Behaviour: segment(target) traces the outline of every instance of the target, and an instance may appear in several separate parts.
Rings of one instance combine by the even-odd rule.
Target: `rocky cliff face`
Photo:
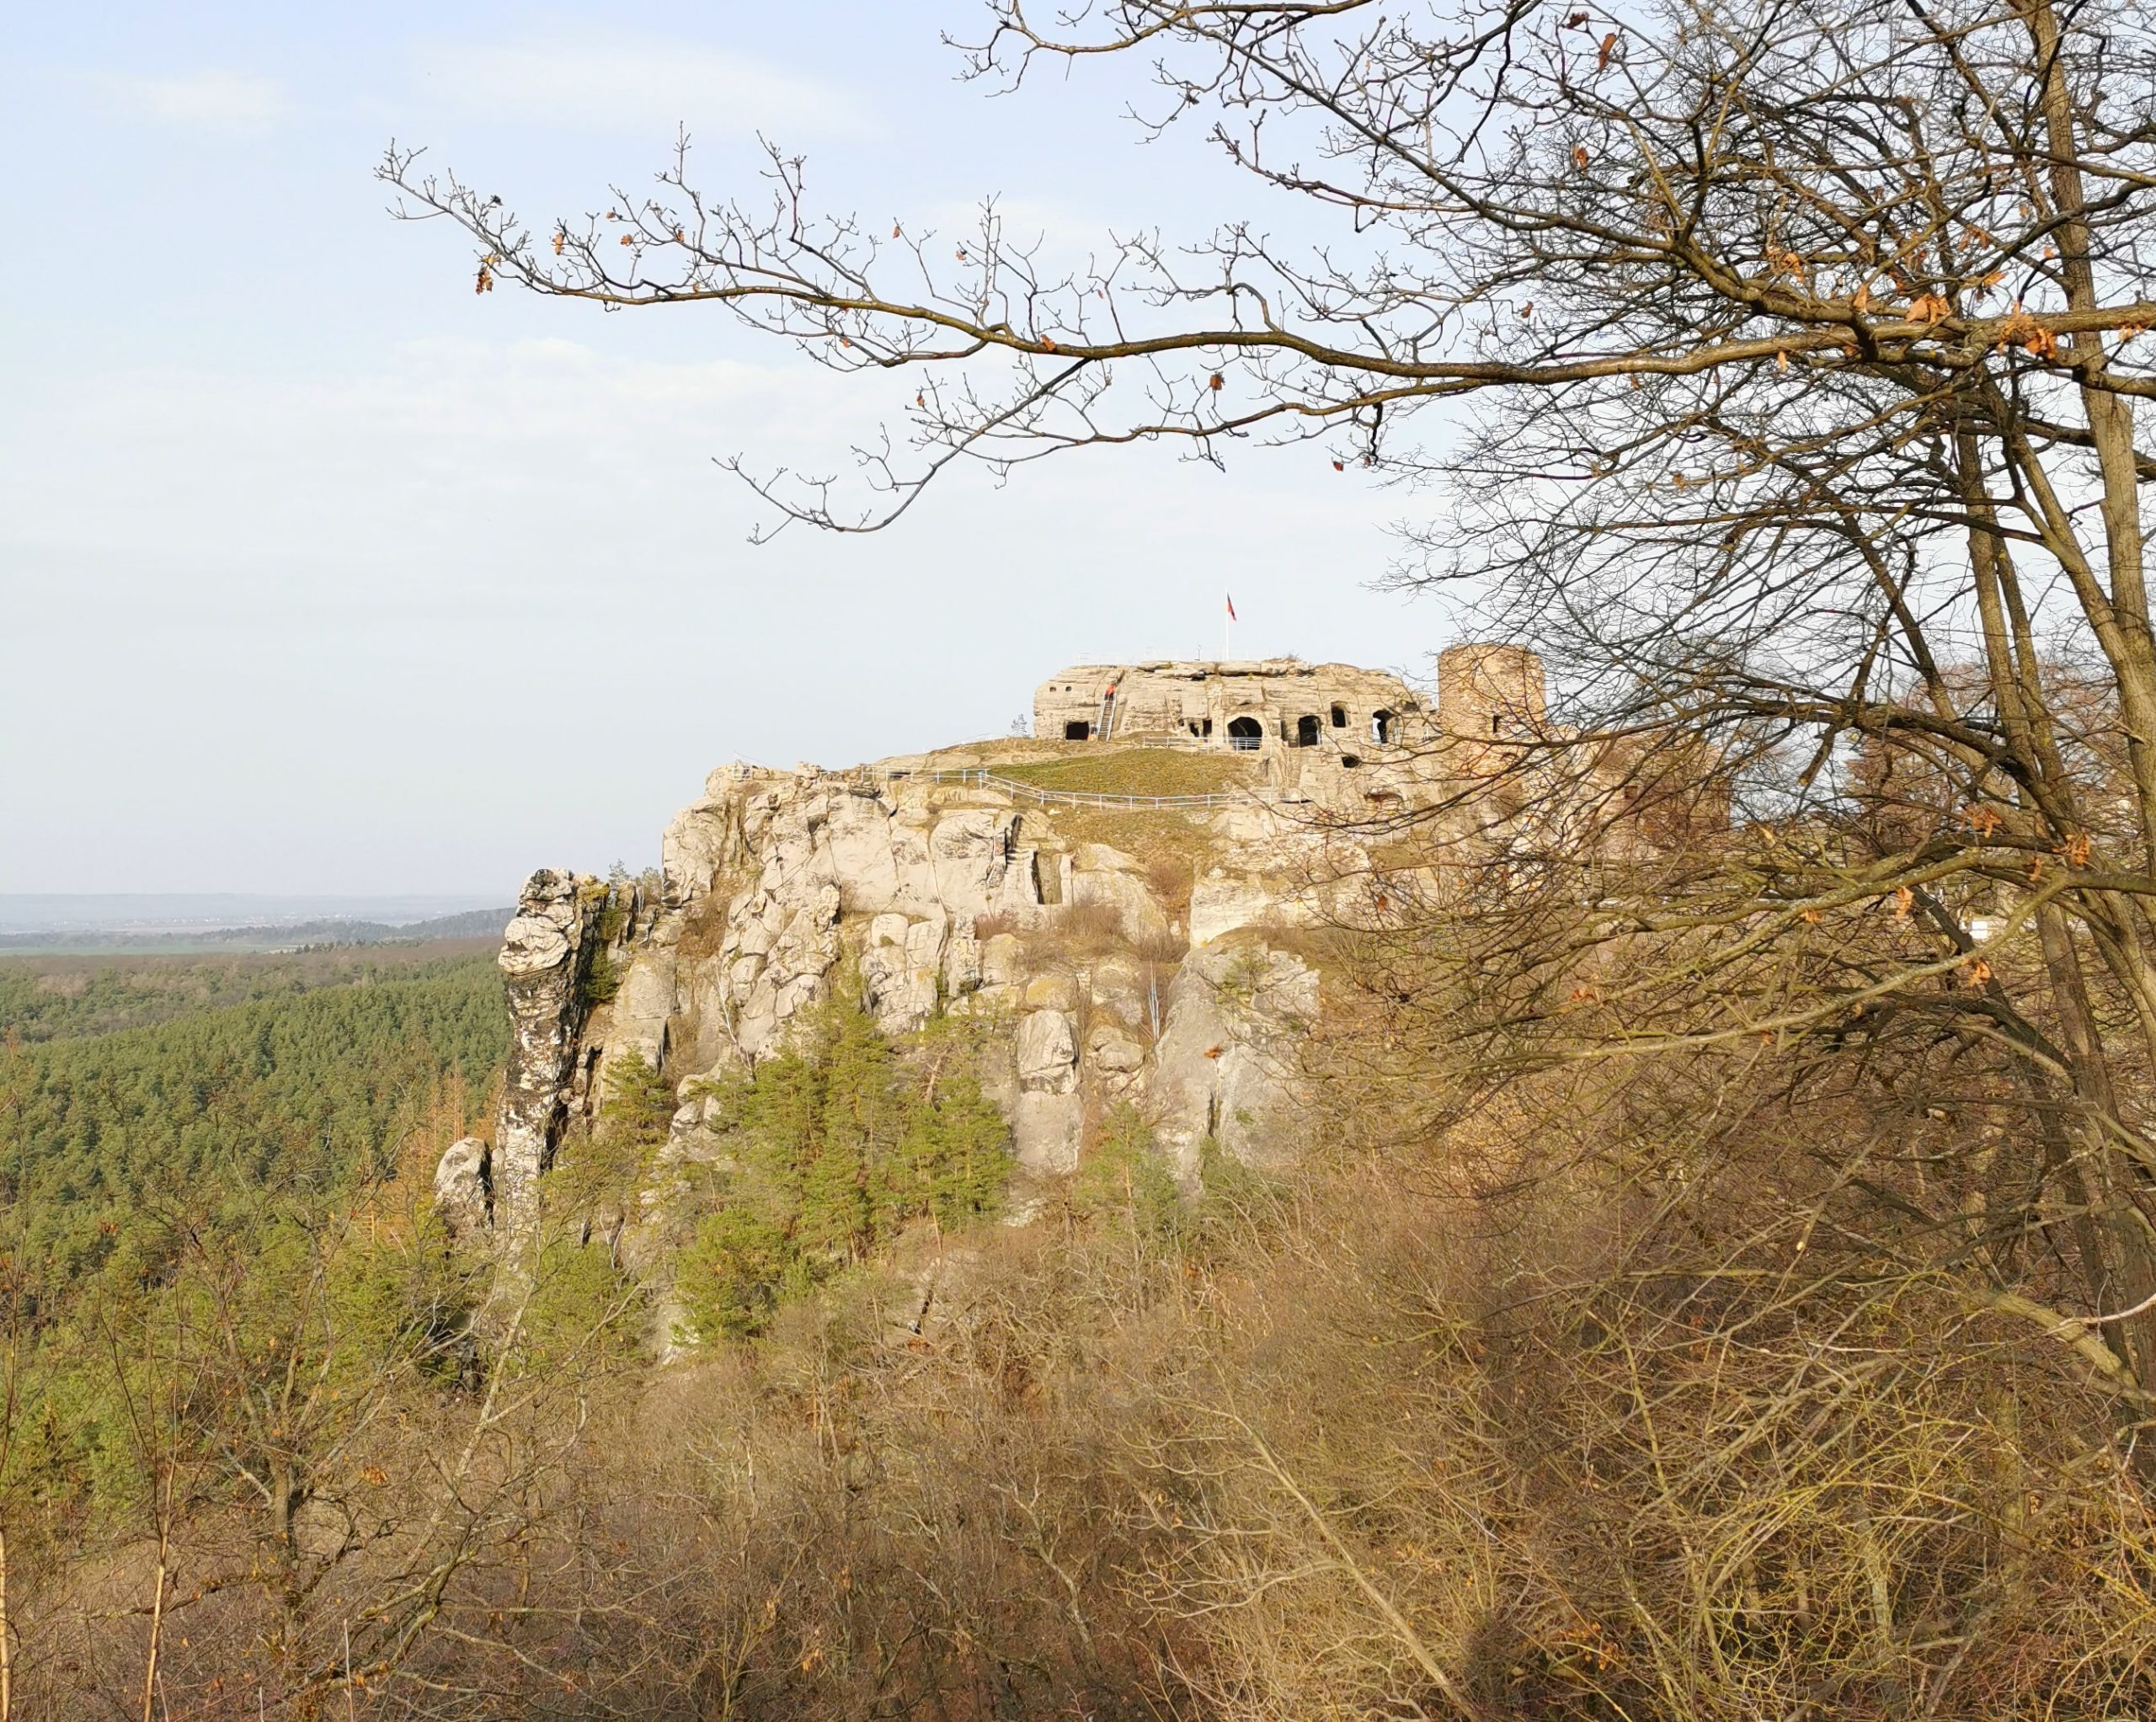
[[[1321,843],[1295,812],[1254,796],[1168,810],[1043,797],[1004,781],[935,770],[933,760],[846,774],[723,768],[666,831],[659,883],[605,882],[543,871],[528,882],[501,955],[516,1028],[508,1085],[486,1181],[496,1229],[517,1224],[572,1122],[595,1112],[614,1062],[637,1053],[687,1097],[702,1079],[780,1048],[801,1013],[829,994],[845,963],[857,966],[865,1006],[894,1035],[918,1029],[939,1010],[985,1018],[995,1053],[988,1086],[1012,1126],[1022,1181],[1036,1185],[1076,1170],[1091,1131],[1118,1101],[1138,1106],[1181,1180],[1194,1183],[1207,1138],[1247,1161],[1290,1154],[1297,1125],[1296,1048],[1320,1010],[1320,976],[1283,931],[1309,915],[1308,884]],[[673,1122],[670,1154],[694,1159],[714,1153],[701,1098],[686,1097]],[[473,1213],[474,1170],[459,1162],[459,1211]]]
[[[1670,804],[1686,830],[1726,823],[1705,755],[1654,756],[1646,738],[1619,738],[1572,751],[1545,710],[1540,661],[1515,646],[1466,643],[1441,655],[1436,723],[1404,735],[1405,716],[1430,713],[1396,680],[1332,665],[1146,665],[1148,696],[1129,669],[1074,669],[1043,688],[1091,708],[1113,690],[1147,735],[1121,751],[1088,740],[983,744],[845,772],[722,768],[667,829],[657,878],[606,882],[543,870],[529,881],[500,955],[516,1029],[494,1144],[458,1144],[438,1180],[442,1208],[460,1230],[517,1226],[565,1138],[595,1117],[615,1066],[632,1057],[657,1071],[679,1099],[668,1154],[684,1161],[716,1156],[705,1079],[771,1055],[846,972],[858,972],[864,1006],[894,1036],[952,1012],[985,1023],[995,1054],[983,1080],[1011,1124],[1022,1179],[1038,1184],[1075,1170],[1104,1114],[1123,1102],[1139,1107],[1180,1180],[1195,1183],[1208,1140],[1245,1161],[1293,1154],[1297,1125],[1299,1045],[1319,1016],[1323,991],[1300,925],[1395,919],[1392,891],[1444,897],[1449,872],[1516,854],[1644,855],[1664,842],[1654,809]],[[1249,755],[1204,745],[1227,707],[1166,706],[1219,682],[1273,688],[1272,727]],[[1228,791],[1173,798],[1047,786],[1037,778],[1072,769],[1140,781],[1193,780]],[[1396,873],[1374,864],[1379,848],[1409,820],[1436,846]]]

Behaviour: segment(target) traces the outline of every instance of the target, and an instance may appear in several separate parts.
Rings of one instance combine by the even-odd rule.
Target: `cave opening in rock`
[[[1064,738],[1067,740],[1083,740],[1090,738],[1091,728],[1090,722],[1081,720],[1071,720],[1065,722],[1064,729]]]
[[[1305,715],[1297,719],[1295,744],[1299,747],[1316,746],[1320,738],[1321,726],[1319,718],[1313,715]]]
[[[1257,718],[1246,716],[1232,719],[1227,728],[1230,747],[1236,751],[1257,751],[1262,745],[1262,728]]]

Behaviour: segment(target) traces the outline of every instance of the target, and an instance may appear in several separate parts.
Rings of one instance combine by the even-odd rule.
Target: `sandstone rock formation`
[[[1150,695],[1113,670],[1130,728],[1177,724],[1179,749],[1205,725],[1166,697],[1256,701],[1273,716],[1273,759],[1241,762],[1225,792],[1165,807],[1140,797],[1056,793],[998,773],[1035,760],[1098,757],[1097,741],[1011,742],[901,760],[844,773],[726,766],[666,829],[657,880],[602,882],[542,870],[528,882],[501,952],[515,1034],[491,1168],[494,1226],[514,1233],[567,1133],[594,1118],[614,1070],[632,1057],[659,1072],[680,1098],[664,1159],[682,1165],[719,1154],[702,1096],[710,1078],[769,1057],[851,968],[865,1007],[894,1037],[948,1012],[985,1024],[995,1053],[983,1083],[1011,1122],[1022,1178],[1043,1181],[1072,1172],[1110,1109],[1136,1106],[1186,1187],[1201,1179],[1205,1144],[1254,1163],[1295,1151],[1302,1048],[1323,1000],[1308,929],[1384,914],[1386,897],[1373,886],[1371,809],[1418,808],[1489,852],[1527,815],[1508,795],[1547,727],[1538,664],[1515,648],[1478,646],[1448,653],[1435,710],[1393,678],[1341,667],[1143,665]],[[1075,670],[1043,685],[1043,704],[1106,698]],[[468,1177],[445,1162],[445,1211],[472,1212]],[[1358,758],[1341,738],[1360,724],[1385,732]]]
[[[454,1238],[465,1239],[487,1232],[492,1222],[492,1169],[490,1144],[478,1137],[466,1137],[451,1144],[438,1162],[434,1180],[434,1202]]]
[[[950,1010],[985,1021],[1001,1063],[987,1084],[1010,1119],[1021,1176],[1049,1179],[1076,1170],[1090,1130],[1118,1102],[1155,1112],[1181,1176],[1196,1179],[1200,1142],[1214,1132],[1233,1152],[1261,1154],[1262,1136],[1293,1104],[1292,1015],[1315,1013],[1315,972],[1268,946],[1257,925],[1293,893],[1286,874],[1267,890],[1260,846],[1208,914],[1195,948],[1188,903],[1163,900],[1145,861],[1130,849],[1060,830],[1058,811],[990,781],[951,784],[898,765],[853,774],[723,769],[667,830],[658,889],[541,872],[528,885],[502,952],[516,1035],[493,1165],[496,1224],[513,1229],[571,1126],[595,1117],[613,1063],[634,1053],[682,1092],[666,1155],[679,1163],[717,1153],[698,1085],[730,1066],[768,1057],[851,962],[867,1007],[886,1032],[900,1036]],[[1292,816],[1242,808],[1285,846],[1270,858],[1299,857]],[[472,1211],[462,1164],[445,1169],[444,1211]],[[1193,857],[1215,844],[1225,807],[1189,824]],[[1249,1001],[1234,989],[1253,962],[1266,978]],[[616,979],[610,998],[590,998],[595,971]],[[1236,1058],[1201,1056],[1216,1041],[1237,1043]],[[1199,871],[1194,858],[1160,875],[1187,880]]]
[[[517,914],[508,926],[499,961],[505,978],[513,1032],[494,1157],[498,1203],[512,1218],[529,1208],[536,1181],[550,1165],[570,1097],[569,1085],[585,1015],[584,988],[595,943],[585,910],[590,893],[574,875],[542,869],[531,875],[520,894]]]
[[[1235,1158],[1251,1164],[1286,1158],[1294,1142],[1292,1108],[1300,1040],[1316,1022],[1320,1006],[1320,976],[1298,957],[1241,939],[1202,946],[1181,968],[1171,990],[1166,1026],[1155,1053],[1155,1133],[1182,1179],[1195,1178],[1202,1145],[1209,1137]]]

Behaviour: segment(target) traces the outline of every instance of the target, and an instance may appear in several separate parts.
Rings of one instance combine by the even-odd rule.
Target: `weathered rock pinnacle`
[[[512,1039],[493,1165],[495,1212],[510,1231],[530,1213],[536,1181],[547,1169],[564,1112],[584,1013],[584,984],[597,940],[587,900],[597,888],[568,873],[542,868],[527,880],[499,956],[512,1021]]]

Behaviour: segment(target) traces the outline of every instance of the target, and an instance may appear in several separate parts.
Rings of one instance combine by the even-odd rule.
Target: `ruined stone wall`
[[[1255,726],[1256,752],[1318,745],[1364,751],[1374,746],[1412,744],[1433,733],[1433,719],[1422,697],[1397,677],[1349,665],[1276,659],[1247,662],[1161,661],[1128,665],[1073,666],[1049,678],[1035,690],[1034,736],[1051,739],[1100,739],[1104,722],[1110,739],[1171,735],[1184,744],[1228,748],[1238,719]]]
[[[1465,643],[1448,648],[1438,654],[1438,728],[1449,736],[1515,739],[1540,738],[1547,732],[1545,678],[1540,657],[1525,648],[1505,644]]]

